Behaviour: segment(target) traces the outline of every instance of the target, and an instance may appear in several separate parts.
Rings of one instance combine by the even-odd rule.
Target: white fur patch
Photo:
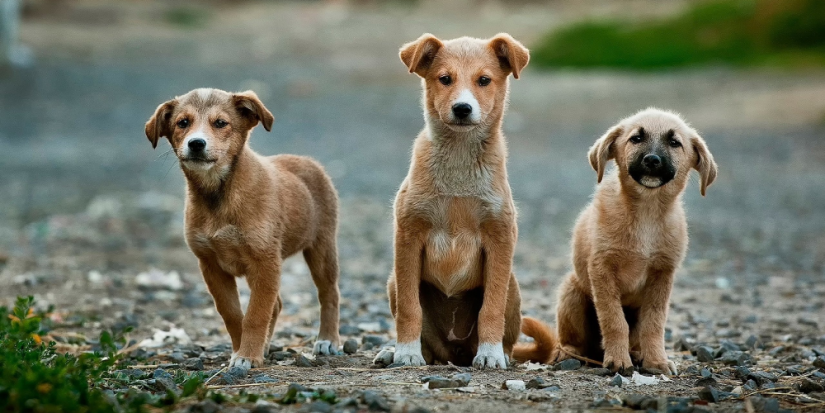
[[[481,111],[480,106],[478,101],[470,89],[463,89],[460,93],[456,99],[453,103],[453,105],[464,103],[469,104],[472,109],[469,119],[474,123],[478,123],[481,118]]]
[[[420,339],[405,343],[398,343],[396,344],[393,362],[402,364],[406,366],[422,366],[426,365],[421,350],[421,344]]]
[[[473,361],[473,366],[477,368],[494,368],[507,369],[507,360],[503,351],[503,346],[501,342],[496,343],[482,343],[479,345],[477,353]]]

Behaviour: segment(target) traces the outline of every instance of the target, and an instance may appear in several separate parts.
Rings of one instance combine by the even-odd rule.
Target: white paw
[[[329,340],[319,340],[314,343],[313,352],[314,355],[322,355],[326,356],[331,355],[336,355],[338,354],[336,346]]]
[[[238,356],[237,353],[233,353],[229,362],[228,368],[237,367],[244,368],[242,369],[248,370],[252,368],[253,364],[252,359],[244,357]]]
[[[395,348],[393,363],[402,364],[406,366],[424,366],[426,364],[421,351],[420,339],[418,340],[406,343],[398,343]]]
[[[668,361],[668,366],[671,374],[674,375],[679,375],[678,370],[676,365],[673,361],[669,360]]]
[[[491,368],[507,369],[507,359],[503,351],[502,343],[480,343],[477,353],[473,361],[473,366],[480,369]]]

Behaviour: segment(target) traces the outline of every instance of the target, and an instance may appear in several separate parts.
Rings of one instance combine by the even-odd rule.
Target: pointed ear
[[[152,145],[153,149],[156,148],[158,140],[162,137],[170,137],[172,132],[171,119],[172,112],[177,104],[177,100],[173,99],[158,106],[155,112],[145,124],[145,133]]]
[[[612,127],[599,139],[591,146],[588,155],[591,166],[597,173],[597,182],[600,183],[603,177],[607,162],[615,157],[615,153],[613,145],[617,138],[621,136],[624,132],[623,127],[619,124]]]
[[[254,128],[260,120],[266,131],[270,131],[274,120],[272,113],[266,108],[258,97],[255,92],[249,90],[247,91],[233,94],[232,98],[235,105],[238,109],[242,116],[248,118],[251,122],[251,128]]]
[[[717,176],[717,165],[704,140],[695,132],[691,138],[691,143],[696,154],[697,158],[694,168],[699,172],[700,178],[700,191],[702,196],[705,196],[707,187],[713,183]]]
[[[515,79],[518,79],[523,68],[527,66],[530,57],[528,49],[508,34],[504,33],[500,33],[492,38],[489,44],[495,53],[499,60],[502,68],[510,71]]]
[[[414,41],[406,44],[401,47],[399,54],[400,58],[409,70],[409,73],[415,73],[423,78],[436,56],[437,53],[444,44],[432,34],[426,33]]]

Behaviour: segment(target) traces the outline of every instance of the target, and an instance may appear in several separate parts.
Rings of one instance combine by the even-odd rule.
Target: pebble
[[[367,405],[368,409],[371,411],[390,411],[390,406],[386,399],[377,393],[373,391],[367,390],[362,393],[360,397],[362,402]]]
[[[275,351],[270,353],[268,357],[270,360],[281,361],[285,360],[293,356],[293,354],[287,351]]]
[[[776,381],[778,378],[777,376],[770,373],[765,372],[761,371],[753,371],[746,377],[749,379],[754,381],[761,386],[767,383]]]
[[[702,400],[713,403],[717,403],[719,400],[719,393],[717,389],[713,387],[709,386],[704,388],[698,392],[698,397]]]
[[[582,364],[578,359],[570,358],[556,364],[553,368],[554,370],[567,371],[576,370],[581,368]]]
[[[346,340],[343,346],[343,349],[344,353],[349,354],[354,354],[357,352],[358,348],[358,343],[356,339],[351,338],[347,340]]]
[[[623,405],[632,409],[637,410],[643,410],[645,411],[650,410],[658,410],[658,400],[654,397],[646,395],[638,394],[629,394],[624,397],[623,401]]]
[[[177,392],[177,386],[174,382],[174,379],[172,375],[164,370],[158,369],[153,372],[153,377],[158,385],[165,391]]]
[[[339,334],[344,335],[358,335],[361,333],[361,329],[355,326],[347,325],[343,325],[339,327]]]
[[[698,362],[712,362],[714,359],[713,355],[713,351],[710,347],[706,346],[700,346],[696,348],[696,354]]]
[[[718,384],[717,380],[712,377],[703,377],[696,381],[694,385],[696,387],[702,387],[715,386]]]
[[[754,349],[761,348],[763,346],[761,342],[755,335],[752,335],[748,337],[749,338],[745,341],[745,345],[750,349]]]
[[[362,344],[370,344],[375,347],[379,347],[386,342],[385,338],[381,336],[375,335],[366,335],[362,337]]]
[[[821,369],[825,370],[825,356],[818,356],[813,362],[813,366],[818,368]]]
[[[712,374],[710,370],[706,368],[702,368],[700,372],[701,377],[706,378],[712,377]]]
[[[761,397],[760,395],[750,396],[749,399],[754,411],[764,413],[779,413],[779,399]]]
[[[777,346],[768,351],[768,355],[775,356],[777,355],[786,349],[785,348],[784,346]]]
[[[428,389],[434,389],[451,388],[466,387],[471,379],[471,375],[468,373],[462,373],[454,375],[448,379],[441,376],[426,376],[421,379],[421,383],[428,383]]]
[[[751,359],[750,355],[741,351],[729,351],[722,356],[721,360],[725,365],[734,366],[744,366],[751,363]]]
[[[617,374],[610,380],[610,385],[613,386],[618,387],[622,387],[624,381],[621,375]]]
[[[599,376],[608,376],[612,374],[612,373],[609,369],[605,368],[586,368],[581,370],[582,373],[594,375]]]
[[[806,378],[801,381],[798,386],[800,391],[804,393],[820,392],[825,391],[825,388],[820,384],[811,380]]]
[[[526,390],[526,383],[522,380],[506,380],[502,385],[502,389],[513,391],[522,391]]]
[[[199,358],[190,358],[183,361],[182,365],[186,370],[201,371],[205,368],[204,367],[203,360]]]
[[[219,384],[230,385],[234,385],[245,378],[248,374],[248,370],[241,367],[236,366],[236,367],[229,368],[226,372],[222,373],[219,379]]]
[[[259,374],[261,375],[254,376],[253,379],[254,383],[273,383],[278,381],[264,374]]]
[[[304,405],[301,410],[302,411],[312,413],[331,413],[333,410],[332,406],[325,402],[321,401],[316,401]],[[251,412],[255,413],[255,411]]]
[[[374,364],[383,367],[387,367],[393,365],[394,355],[394,351],[387,349],[382,349],[376,356],[373,361]]]
[[[299,355],[295,360],[295,365],[298,367],[302,367],[306,368],[309,367],[313,367],[312,363],[308,358],[303,355]]]
[[[751,371],[746,367],[743,366],[739,366],[735,368],[734,373],[736,377],[741,379],[745,379],[750,375]]]
[[[189,407],[188,412],[191,413],[216,413],[220,410],[220,406],[211,399],[207,399],[200,402]]]
[[[528,381],[526,385],[526,389],[544,389],[559,388],[559,387],[546,382],[543,378],[539,377],[535,377]]]

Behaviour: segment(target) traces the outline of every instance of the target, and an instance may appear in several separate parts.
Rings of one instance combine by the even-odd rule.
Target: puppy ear
[[[233,94],[232,98],[236,106],[243,116],[247,117],[252,120],[251,127],[256,126],[260,120],[266,131],[270,131],[274,120],[272,113],[267,109],[258,97],[255,92],[249,90],[247,91]]]
[[[527,66],[530,57],[528,49],[508,34],[504,33],[500,33],[491,39],[490,46],[494,51],[500,62],[502,68],[511,71],[515,79],[519,78],[522,69]]]
[[[162,137],[170,137],[172,133],[171,116],[174,109],[177,104],[177,100],[170,100],[158,106],[155,112],[145,124],[145,133],[152,145],[153,149],[156,148],[158,140]]]
[[[694,133],[691,139],[692,145],[697,156],[697,160],[694,168],[699,172],[701,181],[700,186],[700,191],[702,196],[705,196],[707,187],[713,183],[717,176],[717,165],[704,140],[699,135]]]
[[[399,54],[401,60],[408,68],[410,73],[415,73],[423,78],[436,56],[437,53],[444,44],[432,34],[426,33],[414,41],[406,44],[401,47]]]
[[[623,128],[619,125],[615,125],[610,129],[599,139],[592,145],[588,153],[589,160],[592,167],[597,173],[597,182],[600,183],[603,177],[607,162],[615,157],[615,153],[612,146],[616,139],[624,133]]]

